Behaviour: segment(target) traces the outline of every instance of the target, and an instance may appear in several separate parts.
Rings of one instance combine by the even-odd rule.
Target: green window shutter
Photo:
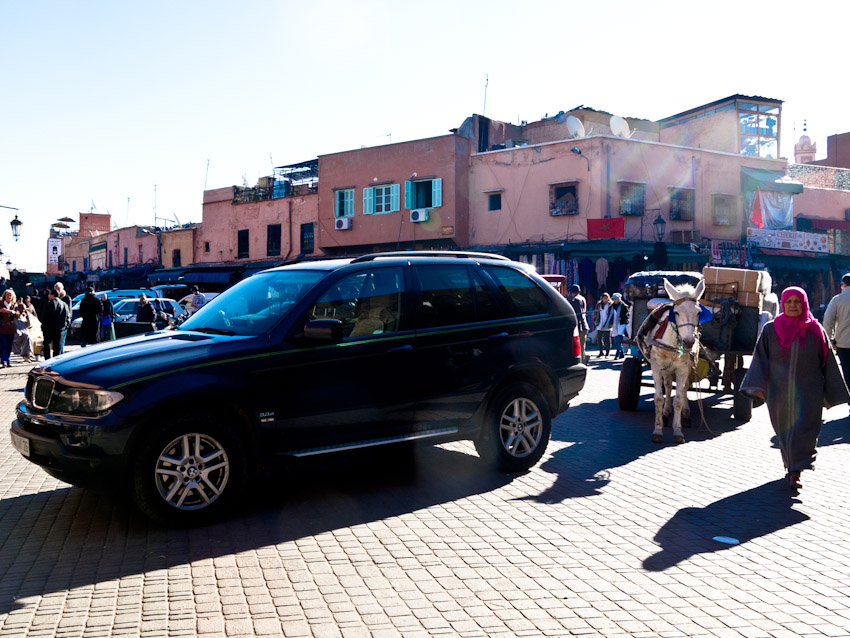
[[[346,216],[354,217],[354,189],[350,190],[345,190],[345,208]]]
[[[441,177],[436,179],[432,180],[432,207],[440,207],[442,204],[442,181]]]
[[[404,187],[405,191],[405,209],[414,209],[414,192],[413,183],[407,180]]]
[[[391,208],[390,212],[395,212],[400,210],[400,184],[391,184]]]
[[[340,217],[340,194],[337,190],[334,194],[334,212],[336,218]]]
[[[372,214],[374,213],[374,207],[373,188],[369,187],[363,189],[363,215]]]

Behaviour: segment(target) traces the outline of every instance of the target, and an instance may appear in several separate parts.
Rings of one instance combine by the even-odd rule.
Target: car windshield
[[[136,314],[137,310],[138,302],[134,300],[129,301],[125,301],[117,303],[114,309],[116,314],[121,315],[125,315]]]
[[[313,285],[325,276],[325,271],[283,270],[258,274],[242,281],[210,301],[181,325],[178,329],[242,336],[255,336],[265,333],[291,309]]]

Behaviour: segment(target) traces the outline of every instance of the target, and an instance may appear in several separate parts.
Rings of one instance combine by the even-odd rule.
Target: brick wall
[[[850,190],[850,170],[830,167],[825,167],[803,164],[789,164],[789,168],[788,172],[789,176],[809,187],[827,188],[841,190]]]

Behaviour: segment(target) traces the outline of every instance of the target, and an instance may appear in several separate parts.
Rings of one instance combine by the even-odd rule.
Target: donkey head
[[[696,342],[701,308],[697,301],[703,296],[705,288],[704,280],[700,280],[695,289],[687,284],[676,289],[665,277],[663,286],[674,305],[670,315],[683,346],[688,351],[692,350]]]

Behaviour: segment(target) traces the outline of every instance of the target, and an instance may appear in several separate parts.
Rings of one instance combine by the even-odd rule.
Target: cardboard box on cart
[[[737,300],[740,306],[762,309],[763,296],[760,291],[762,282],[762,271],[706,266],[703,271],[703,276],[706,286],[705,301],[709,302],[719,299],[733,298]]]

